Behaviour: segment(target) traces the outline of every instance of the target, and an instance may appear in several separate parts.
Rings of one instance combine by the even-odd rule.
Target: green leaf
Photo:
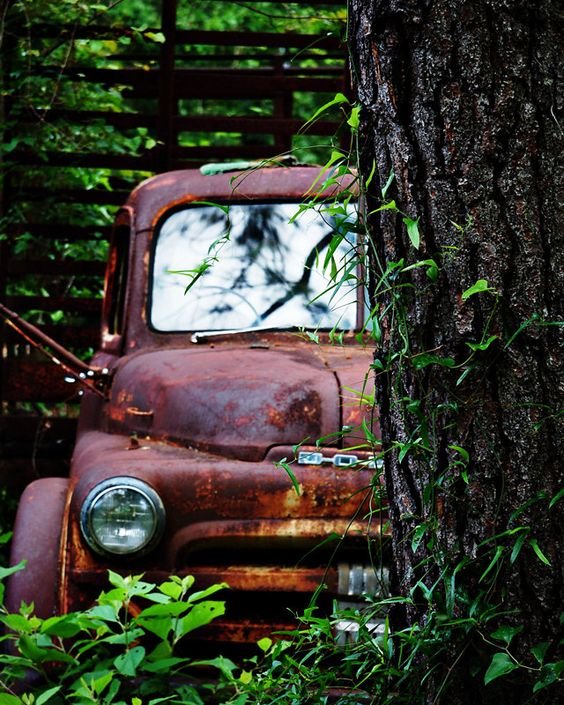
[[[369,175],[366,180],[365,183],[365,189],[367,192],[369,188],[375,174],[376,170],[376,162],[373,158],[371,169]]]
[[[257,646],[264,652],[268,652],[271,647],[273,643],[272,639],[268,637],[264,637],[257,642]]]
[[[198,667],[202,666],[207,667],[212,667],[217,669],[230,680],[232,679],[233,673],[238,667],[230,660],[222,656],[220,656],[212,659],[192,662],[190,666]]]
[[[74,658],[68,654],[55,648],[49,647],[39,646],[33,638],[26,635],[22,635],[18,642],[21,653],[28,658],[36,663],[42,663],[51,661],[62,663],[75,664],[76,662]]]
[[[395,176],[393,170],[391,170],[385,185],[384,186],[381,190],[382,201],[383,200],[385,200],[387,191],[394,180]]]
[[[480,578],[478,582],[482,582],[498,562],[504,552],[504,548],[501,546],[497,546],[495,553],[490,563]]]
[[[564,497],[564,486],[550,501],[549,505],[549,509],[550,509],[559,501]]]
[[[290,479],[293,486],[294,490],[299,497],[301,494],[301,486],[289,464],[286,460],[287,459],[283,459],[277,463],[278,466],[284,469]]]
[[[96,605],[87,611],[86,613],[89,617],[93,617],[104,621],[105,622],[120,622],[118,615],[122,604],[121,602],[116,605],[106,604],[102,604]]]
[[[506,652],[498,652],[493,656],[489,667],[485,675],[484,680],[485,685],[487,685],[494,680],[509,673],[519,667],[510,657]]]
[[[425,273],[428,278],[433,282],[437,281],[439,274],[439,269],[436,263],[434,267],[432,265],[427,268]]]
[[[89,690],[94,692],[96,695],[100,695],[111,682],[114,676],[114,672],[110,670],[105,670],[103,671],[97,671],[87,674],[84,678],[87,686]]]
[[[136,618],[136,621],[142,623],[146,620],[154,617],[161,618],[167,616],[177,616],[189,609],[187,603],[183,602],[172,602],[165,604],[155,604],[141,611]]]
[[[465,463],[468,463],[470,458],[468,451],[466,449],[462,447],[457,445],[452,444],[447,447],[458,453],[462,458]]]
[[[551,564],[550,560],[546,556],[540,548],[536,539],[533,538],[528,541],[539,560],[546,565],[550,566]]]
[[[181,597],[183,590],[181,585],[175,582],[169,581],[163,583],[159,586],[159,590],[165,595],[174,599],[177,600]],[[192,584],[194,583],[194,579],[192,575]]]
[[[136,675],[138,668],[145,656],[145,648],[141,646],[136,646],[119,655],[113,662],[116,669],[121,675],[133,677]]]
[[[29,620],[26,616],[19,614],[9,614],[5,616],[0,616],[0,623],[2,623],[14,632],[23,633],[30,633],[33,631],[33,627]]]
[[[44,620],[41,626],[41,632],[48,635],[66,638],[73,637],[81,631],[81,626],[77,621],[74,615],[70,614],[66,615],[52,617]]]
[[[512,627],[507,625],[503,625],[494,631],[490,636],[495,639],[503,641],[509,646],[514,637],[518,634],[523,631],[524,627],[522,625],[517,627]]]
[[[408,236],[413,247],[418,250],[420,246],[420,236],[418,224],[419,222],[419,218],[415,220],[407,216],[403,218],[404,225],[406,225]]]
[[[549,663],[544,666],[541,671],[541,675],[539,679],[533,686],[533,693],[537,693],[538,691],[547,687],[557,682],[559,677],[554,668],[555,664]]]
[[[220,583],[216,583],[209,586],[204,590],[195,592],[187,598],[187,603],[190,604],[194,602],[199,601],[221,590],[229,589],[229,585],[224,582]]]
[[[0,581],[11,575],[24,569],[27,562],[24,560],[14,566],[7,568],[0,566]],[[7,536],[11,536],[11,534],[6,534]]]
[[[420,544],[422,539],[427,531],[427,527],[426,524],[420,524],[414,530],[411,542],[411,548],[413,553],[415,553]]]
[[[483,279],[478,279],[472,286],[465,290],[462,294],[462,300],[466,300],[475,294],[491,290],[487,281]]]
[[[243,669],[239,677],[239,681],[245,685],[247,685],[252,681],[253,677],[252,672],[244,670]]]
[[[144,636],[144,630],[138,627],[136,628],[129,628],[124,631],[104,637],[102,641],[108,644],[129,646],[131,644],[136,640]]]
[[[146,662],[143,666],[143,670],[149,672],[154,673],[167,672],[181,664],[186,663],[189,659],[180,657],[170,657],[168,658],[163,658],[156,661]]]
[[[440,366],[452,368],[456,365],[455,359],[448,357],[445,358],[431,353],[425,353],[420,355],[416,355],[412,360],[412,364],[415,369],[421,369],[427,366],[435,364]]]
[[[196,629],[209,623],[214,619],[225,614],[225,602],[219,601],[206,601],[194,605],[189,614],[179,620],[176,626],[175,633],[176,639],[180,639],[188,633]]]
[[[480,343],[474,343],[466,342],[466,345],[473,351],[483,351],[487,349],[491,344],[494,340],[498,339],[498,335],[491,335],[487,340]]]
[[[0,705],[22,705],[22,701],[18,696],[7,693],[0,693]]]
[[[391,201],[385,203],[373,210],[368,213],[368,215],[371,215],[381,211],[388,210],[393,210],[397,211],[397,208],[395,200],[391,200]]]
[[[459,377],[456,382],[456,386],[459,386],[471,372],[475,369],[474,365],[468,365],[470,366],[466,367]]]
[[[161,32],[152,32],[148,31],[144,33],[144,37],[154,42],[164,44],[166,40],[165,35]]]
[[[550,645],[550,642],[540,642],[531,648],[531,652],[541,666],[544,662],[546,653]]]
[[[431,259],[425,259],[427,260],[422,260],[402,269],[402,273],[413,269],[422,267],[426,267],[426,276],[432,281],[436,281],[438,277],[439,273],[439,268],[435,260]]]
[[[313,123],[318,117],[331,108],[336,105],[349,104],[350,101],[348,99],[345,95],[341,93],[337,93],[334,98],[326,103],[317,110],[304,124],[301,128],[299,132],[305,131],[309,125]]]
[[[528,536],[529,531],[528,530],[520,534],[517,538],[512,549],[510,557],[510,563],[514,564],[517,559],[524,544]]]
[[[353,132],[355,132],[358,130],[359,126],[360,106],[354,106],[348,119],[347,123]]]

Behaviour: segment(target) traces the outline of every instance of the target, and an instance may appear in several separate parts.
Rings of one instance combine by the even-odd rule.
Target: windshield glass
[[[342,208],[305,208],[298,214],[299,204],[266,203],[223,206],[210,205],[194,206],[173,213],[166,217],[158,231],[154,251],[150,305],[151,326],[160,331],[196,331],[235,330],[255,327],[341,329],[354,329],[356,325],[358,280],[358,254],[354,226],[357,215]]]

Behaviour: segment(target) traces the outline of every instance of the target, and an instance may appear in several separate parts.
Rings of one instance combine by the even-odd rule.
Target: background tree
[[[426,664],[425,701],[463,703],[557,702],[544,688],[562,672],[561,654],[563,589],[562,442],[562,240],[558,205],[558,156],[563,131],[558,116],[563,101],[558,79],[558,10],[554,0],[350,0],[350,41],[355,86],[361,106],[361,168],[368,184],[374,299],[379,311],[382,337],[375,364],[396,566],[396,589],[410,598],[403,610],[394,612],[395,628],[414,626],[429,640],[421,642],[420,659]]]

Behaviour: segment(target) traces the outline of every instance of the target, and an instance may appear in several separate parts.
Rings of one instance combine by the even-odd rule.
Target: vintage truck
[[[85,387],[69,478],[44,478],[29,484],[21,498],[13,535],[12,562],[27,561],[26,569],[12,576],[7,589],[7,608],[17,612],[22,601],[33,604],[40,617],[88,607],[106,584],[108,569],[125,573],[144,573],[147,580],[163,580],[171,574],[194,574],[198,588],[224,580],[231,587],[226,615],[211,626],[208,638],[245,643],[292,624],[291,610],[300,609],[321,583],[326,586],[321,599],[356,599],[364,592],[376,593],[381,572],[373,566],[381,530],[380,517],[372,512],[378,448],[368,445],[362,426],[378,434],[370,382],[371,346],[361,344],[366,312],[360,243],[352,217],[339,199],[355,185],[352,177],[330,178],[314,167],[272,167],[209,175],[191,169],[157,175],[138,186],[117,214],[107,268],[100,347],[88,366],[45,338],[62,367]],[[4,316],[21,329],[21,320],[3,308]],[[26,337],[41,334],[24,324]]]

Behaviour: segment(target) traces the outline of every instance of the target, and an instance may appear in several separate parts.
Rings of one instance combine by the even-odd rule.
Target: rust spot
[[[133,396],[124,389],[122,389],[117,396],[116,401],[117,405],[123,405],[127,403],[132,401],[133,397]]]
[[[286,426],[284,417],[280,411],[280,410],[274,407],[268,407],[267,416],[269,423],[278,428],[282,429]]]

